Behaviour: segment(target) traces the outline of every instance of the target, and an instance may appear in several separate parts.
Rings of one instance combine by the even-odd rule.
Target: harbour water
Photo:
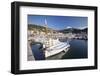
[[[74,39],[70,41],[70,46],[71,46],[69,50],[66,54],[62,56],[62,59],[73,59],[86,58],[88,57],[88,45],[87,40],[80,40]]]
[[[74,59],[87,58],[88,56],[88,52],[87,47],[88,49],[87,40],[80,40],[74,39],[69,42],[70,46],[70,50],[69,48],[68,52],[62,52],[53,56],[46,58],[46,60],[50,60],[61,59]],[[45,60],[45,56],[44,58],[43,53],[42,51],[44,51],[39,49],[40,45],[39,44],[37,45],[32,45],[32,51],[34,55],[36,60]]]
[[[35,60],[45,60],[45,56],[42,49],[40,48],[42,48],[42,44],[38,43],[35,44],[34,44],[30,47],[32,47],[32,52],[35,58]]]

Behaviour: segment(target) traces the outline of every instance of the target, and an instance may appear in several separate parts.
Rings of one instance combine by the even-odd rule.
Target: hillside
[[[88,28],[81,29],[73,28],[68,28],[60,30],[56,30],[49,28],[48,27],[48,31],[49,33],[52,29],[53,32],[56,32],[67,33],[71,33],[69,32],[74,33],[79,33],[84,32],[82,33],[87,33],[88,29]],[[44,26],[33,24],[29,24],[28,26],[28,30],[36,30],[45,32],[45,28],[46,29]]]
[[[28,24],[28,30],[34,30],[43,31],[44,32],[46,28],[44,26],[33,24]],[[48,32],[52,31],[50,30],[55,31],[53,29],[49,28],[48,27]]]
[[[59,30],[59,32],[66,33],[70,33],[68,32],[75,33],[81,33],[82,32],[87,33],[88,29],[89,28],[79,29],[74,28],[71,28],[67,29]]]

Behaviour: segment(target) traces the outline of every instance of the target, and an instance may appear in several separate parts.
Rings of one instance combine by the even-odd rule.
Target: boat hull
[[[66,43],[60,43],[59,45],[52,48],[46,50],[45,52],[45,56],[46,58],[57,54],[61,52],[67,52],[69,49],[70,45]]]

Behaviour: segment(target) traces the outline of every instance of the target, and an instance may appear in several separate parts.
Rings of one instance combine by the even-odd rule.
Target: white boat
[[[47,47],[45,51],[45,56],[46,58],[50,56],[52,56],[59,53],[63,51],[66,52],[68,51],[70,46],[69,43],[70,42],[62,42],[58,40],[60,39],[55,38],[57,39],[53,39],[53,37],[50,38],[49,36],[47,39],[48,40],[44,40],[47,41],[44,45]],[[48,26],[47,21],[45,18],[45,22],[46,32],[48,32],[47,29],[48,29],[47,26],[48,28],[47,24]],[[52,35],[53,33],[51,31],[51,37]]]
[[[45,56],[46,58],[57,54],[61,52],[67,52],[68,51],[70,46],[68,42],[61,42],[58,40],[56,40],[56,42],[53,46],[46,48],[45,52]],[[53,40],[53,42],[54,42],[54,41]]]

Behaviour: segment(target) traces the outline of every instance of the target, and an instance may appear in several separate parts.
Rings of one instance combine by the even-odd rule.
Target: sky
[[[28,15],[28,24],[37,24],[43,26],[45,25],[45,20],[46,20],[48,27],[53,29],[58,30],[68,28],[72,28],[70,27],[74,28],[78,28],[81,29],[85,27],[87,27],[88,23],[88,17],[84,17],[70,16],[57,16],[43,15]]]

